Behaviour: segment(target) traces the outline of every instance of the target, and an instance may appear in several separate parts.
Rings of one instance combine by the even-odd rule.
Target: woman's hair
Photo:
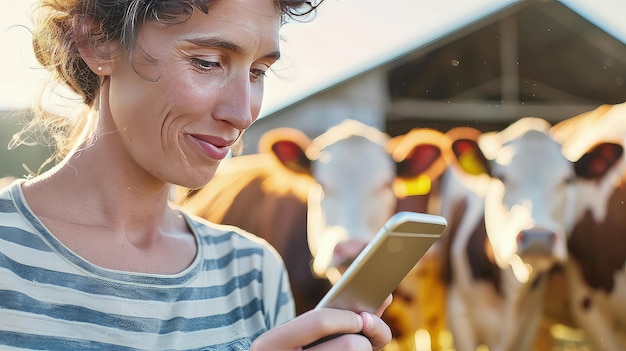
[[[106,57],[107,53],[97,51],[104,44],[115,41],[119,43],[129,55],[136,43],[137,33],[144,22],[153,21],[168,25],[181,23],[189,19],[195,10],[207,13],[216,2],[229,0],[41,0],[35,12],[37,21],[36,26],[33,31],[33,46],[36,58],[42,66],[52,73],[51,80],[65,85],[78,95],[86,106],[92,106],[100,88],[100,78],[88,66],[79,53],[77,40],[87,40],[86,44],[95,52]],[[86,128],[93,131],[97,121],[88,119],[87,115],[76,117],[80,120],[72,120],[46,111],[38,100],[33,107],[34,115],[33,119],[22,131],[14,136],[10,148],[23,143],[25,135],[41,135],[33,132],[40,129],[48,133],[47,138],[56,151],[53,155],[42,167],[53,161],[62,159],[79,143]],[[306,21],[312,18],[317,7],[323,0],[274,0],[283,24],[290,19]],[[88,33],[76,33],[82,29],[89,28]]]

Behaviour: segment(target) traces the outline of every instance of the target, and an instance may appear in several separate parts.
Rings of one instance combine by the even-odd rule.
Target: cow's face
[[[291,137],[287,140],[285,130],[277,131],[263,139],[264,149],[270,149],[285,167],[292,171],[309,174],[315,180],[309,192],[307,208],[307,235],[309,248],[314,258],[312,268],[318,276],[327,278],[334,283],[352,261],[396,210],[397,200],[394,186],[400,177],[413,180],[424,174],[431,176],[441,171],[439,146],[434,141],[443,134],[432,131],[411,132],[411,137],[390,143],[388,135],[374,128],[352,120],[348,120],[312,140],[294,131],[290,131]]]
[[[481,136],[478,143],[474,140],[464,139],[462,135],[452,141],[452,149],[457,160],[458,169],[472,175],[488,176],[487,186],[479,187],[479,194],[484,196],[485,224],[496,262],[503,268],[511,267],[520,281],[525,281],[533,274],[543,272],[557,262],[561,262],[567,257],[566,242],[573,227],[584,212],[589,211],[598,219],[606,212],[604,202],[617,180],[621,177],[625,164],[622,144],[599,139],[592,142],[584,140],[581,146],[574,141],[569,149],[576,151],[578,158],[573,157],[574,151],[566,158],[561,144],[554,139],[555,132],[546,121],[534,118],[523,118],[498,134],[490,133]],[[562,134],[559,140],[566,140]]]
[[[546,271],[556,262],[563,262],[566,258],[566,233],[572,216],[566,212],[571,211],[575,193],[573,187],[575,176],[573,164],[562,155],[560,145],[543,132],[532,130],[501,145],[495,154],[491,164],[491,177],[485,195],[485,223],[489,239],[493,247],[495,258],[500,266],[511,266],[519,280],[527,280],[529,274]]]
[[[312,174],[317,184],[311,189],[308,206],[308,234],[309,246],[314,256],[313,269],[316,274],[328,277],[333,283],[384,223],[393,213],[396,201],[392,186],[395,176],[395,166],[389,154],[385,151],[384,146],[362,137],[355,136],[337,142],[324,148],[313,161],[311,167]]]
[[[512,268],[518,280],[525,282],[533,275],[543,272],[558,262],[563,262],[566,258],[566,234],[572,225],[575,200],[574,180],[576,179],[574,165],[563,156],[560,144],[556,142],[547,134],[550,126],[546,121],[534,118],[523,118],[499,133],[489,133],[481,136],[478,143],[467,141],[459,143],[455,140],[453,148],[459,160],[467,159],[466,153],[475,155],[469,159],[483,160],[485,165],[477,168],[485,171],[489,177],[486,186],[481,189],[484,200],[484,218],[489,240],[496,263],[503,268]],[[466,162],[459,162],[463,170]]]

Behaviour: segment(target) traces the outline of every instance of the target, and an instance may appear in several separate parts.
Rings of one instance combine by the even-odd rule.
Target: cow
[[[394,327],[394,335],[397,340],[415,339],[411,342],[398,344],[398,350],[420,350],[430,344],[430,350],[449,349],[451,345],[445,315],[445,283],[442,270],[447,252],[444,244],[449,231],[445,231],[441,238],[430,248],[413,269],[395,290],[393,303],[387,310],[384,316]],[[398,202],[396,210],[435,214],[442,214],[442,194],[448,186],[449,162],[457,162],[451,155],[449,134],[442,135],[438,132],[418,127],[392,139],[389,144],[395,159],[411,158],[410,153],[418,150],[415,146],[425,143],[437,145],[441,157],[425,172],[416,177],[404,179],[396,191]],[[476,130],[457,128],[455,138],[461,135],[467,139],[475,138],[478,134]]]
[[[566,266],[567,296],[575,322],[584,331],[586,339],[593,349],[611,351],[626,350],[626,161],[623,150],[626,134],[626,103],[614,105],[603,105],[594,110],[556,124],[552,129],[553,136],[563,143],[564,154],[570,159],[579,161],[577,165],[585,175],[577,184],[577,199],[574,213],[575,223],[568,240],[569,257]]]
[[[279,128],[267,132],[259,142],[259,154],[237,156],[223,161],[214,178],[207,186],[177,199],[180,204],[195,213],[212,221],[235,225],[264,238],[277,249],[285,261],[291,280],[298,314],[312,308],[326,291],[382,225],[398,208],[397,193],[407,196],[417,196],[430,192],[432,181],[442,173],[445,167],[441,151],[442,133],[427,129],[413,131],[408,139],[403,136],[392,138],[375,128],[353,120],[347,120],[311,140],[300,131],[289,128]],[[407,300],[408,291],[402,298],[396,298],[385,317],[390,319],[396,340],[401,345],[413,342],[413,326],[423,319],[413,315],[406,315],[403,308],[394,308],[395,304]],[[410,295],[410,300],[424,306],[423,298]],[[411,295],[415,285],[410,284]]]
[[[603,159],[605,150],[616,152],[621,148],[617,144],[606,142],[590,146],[586,151],[588,155],[572,162],[564,156],[561,143],[552,136],[550,123],[541,118],[527,117],[518,120],[500,132],[486,133],[473,140],[460,137],[451,141],[453,154],[459,162],[451,163],[451,176],[458,178],[445,189],[442,202],[442,212],[450,224],[447,261],[444,271],[447,284],[446,308],[448,325],[452,333],[456,351],[474,350],[483,343],[491,350],[531,350],[542,319],[545,291],[552,269],[566,264],[568,257],[568,234],[573,231],[579,182],[604,177],[614,164],[610,159]]]

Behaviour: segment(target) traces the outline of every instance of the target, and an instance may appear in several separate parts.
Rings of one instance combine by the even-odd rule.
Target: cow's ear
[[[432,181],[442,173],[443,167],[440,147],[436,145],[428,143],[423,144],[419,144],[412,148],[410,152],[402,160],[396,160],[396,171],[397,177],[394,183],[394,192],[400,197],[422,195],[430,193]]]
[[[585,179],[596,180],[605,176],[606,174],[622,157],[624,150],[622,145],[614,143],[601,143],[596,145],[589,150],[577,161],[575,163],[575,171],[578,176]]]
[[[311,141],[302,131],[291,128],[277,128],[264,133],[259,142],[259,152],[272,154],[277,160],[282,165],[290,171],[298,173],[310,174],[310,168],[311,162],[306,155],[306,148],[310,145]]]
[[[441,157],[441,149],[436,145],[427,143],[425,144],[418,144],[410,151],[406,157],[401,160],[397,161],[397,175],[402,178],[413,178],[426,173]]]
[[[431,189],[431,183],[441,175],[446,167],[442,154],[443,143],[447,141],[441,132],[433,129],[425,128],[415,128],[405,134],[395,137],[388,141],[386,148],[396,163],[396,171],[397,177],[394,183],[395,194],[401,197],[416,195],[423,195],[429,193]]]
[[[453,140],[451,147],[453,154],[460,169],[466,173],[472,175],[489,174],[489,163],[475,140],[465,139],[461,139]]]
[[[480,130],[470,127],[456,127],[449,130],[445,135],[450,143],[450,152],[444,154],[448,164],[457,164],[459,169],[467,174],[474,175],[488,174],[489,170],[489,163],[479,146],[478,141],[483,134]]]
[[[282,141],[278,141],[273,144],[271,148],[274,155],[286,168],[297,173],[303,173],[310,174],[311,170],[310,168],[311,162],[307,157],[305,151],[301,148],[299,144],[289,140],[284,140]]]
[[[392,156],[397,165],[397,174],[399,178],[409,179],[424,175],[433,179],[438,178],[445,168],[445,163],[442,157],[442,149],[447,141],[444,137],[442,133],[436,130],[425,128],[415,128],[404,135],[393,138],[387,143],[386,149]]]

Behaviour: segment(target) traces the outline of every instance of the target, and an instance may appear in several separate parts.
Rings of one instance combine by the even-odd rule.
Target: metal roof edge
[[[435,31],[418,39],[414,38],[406,39],[413,45],[407,45],[406,49],[400,51],[392,49],[385,53],[381,54],[379,59],[374,61],[369,65],[346,71],[346,73],[327,83],[313,87],[299,96],[266,112],[260,118],[266,118],[278,113],[294,105],[310,99],[327,91],[391,63],[405,59],[418,53],[422,54],[444,45],[454,39],[496,22],[533,4],[539,2],[552,1],[550,0],[513,0],[513,2],[504,3],[493,6],[488,6],[475,12],[467,21],[455,27],[449,27],[444,30]],[[598,25],[598,21],[590,18],[578,7],[569,5],[560,0],[556,2],[580,16],[609,35],[625,43],[625,38],[619,38],[602,26]]]
[[[375,70],[392,62],[396,61],[413,53],[418,50],[423,50],[430,47],[432,49],[436,43],[441,43],[441,40],[464,31],[470,32],[480,27],[485,26],[521,9],[536,1],[546,1],[544,0],[513,0],[516,2],[493,6],[479,10],[467,21],[454,28],[447,27],[446,30],[435,31],[417,40],[413,38],[406,40],[412,44],[402,51],[397,51],[397,49],[392,49],[385,53],[381,54],[379,59],[374,61],[369,66],[362,66],[355,69],[349,70],[343,75],[325,84],[313,87],[295,98],[266,112],[260,119],[269,117],[303,101],[305,101],[333,88],[343,84]],[[492,21],[485,21],[488,19]]]

